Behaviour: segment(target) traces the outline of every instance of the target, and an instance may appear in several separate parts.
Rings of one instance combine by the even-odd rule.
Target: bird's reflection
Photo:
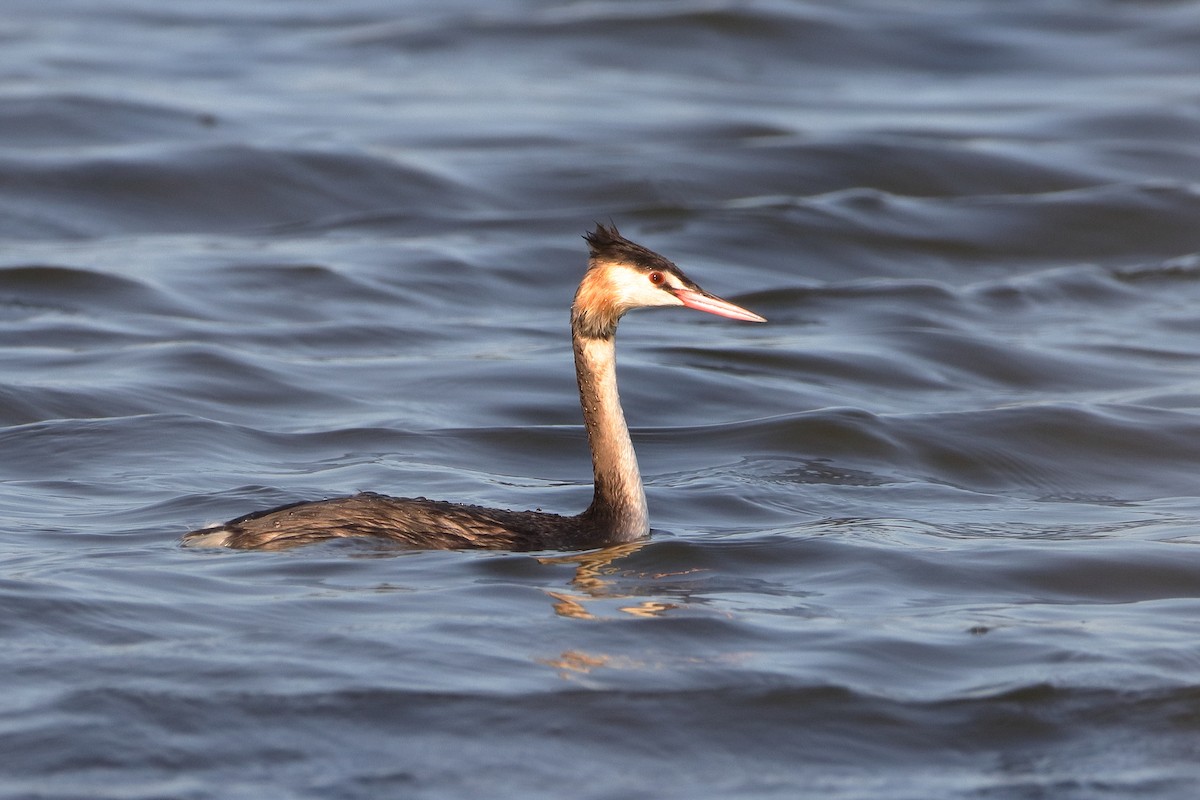
[[[666,612],[684,607],[684,604],[646,597],[648,586],[643,580],[656,582],[666,578],[703,571],[701,567],[669,572],[641,572],[618,562],[648,546],[648,540],[618,545],[590,552],[538,557],[537,562],[548,565],[565,565],[574,567],[574,574],[569,582],[570,590],[542,590],[551,598],[553,611],[560,616],[583,620],[601,620],[606,616],[598,605],[611,609],[615,600],[620,614],[645,618],[663,616]],[[537,658],[538,663],[555,669],[561,678],[570,680],[604,669],[631,670],[673,668],[673,659],[663,663],[661,656],[647,656],[628,654],[615,654],[571,648],[552,656]],[[654,587],[662,588],[662,583],[653,583]]]
[[[553,600],[554,612],[562,616],[580,619],[596,619],[597,615],[588,609],[587,604],[596,601],[610,601],[625,598],[633,599],[633,595],[620,591],[612,577],[621,571],[615,562],[640,550],[648,543],[641,541],[622,544],[585,553],[539,557],[539,563],[551,565],[575,565],[575,574],[570,583],[575,592],[544,590]],[[643,600],[618,608],[621,612],[635,616],[646,617],[656,616],[678,605],[655,600]]]

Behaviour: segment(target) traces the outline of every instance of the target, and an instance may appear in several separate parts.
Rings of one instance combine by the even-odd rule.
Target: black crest
[[[596,228],[583,237],[588,244],[591,258],[598,261],[609,261],[626,263],[650,270],[668,271],[682,275],[677,266],[664,257],[623,237],[614,224],[607,225],[597,222]]]

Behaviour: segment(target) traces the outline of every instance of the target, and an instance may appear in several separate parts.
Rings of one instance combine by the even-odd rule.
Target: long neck
[[[572,334],[575,363],[584,421],[592,454],[594,474],[594,494],[592,504],[583,515],[600,527],[610,541],[631,541],[649,535],[649,520],[645,494],[635,454],[618,395],[616,372],[614,336],[592,337],[582,334],[578,322],[573,319]]]

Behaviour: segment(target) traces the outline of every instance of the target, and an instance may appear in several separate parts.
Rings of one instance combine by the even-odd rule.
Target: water
[[[0,26],[0,663],[0,795],[15,798],[561,798],[1190,798],[1200,777],[1200,316],[1200,2],[448,2],[8,2]],[[632,238],[673,258],[704,286],[770,318],[757,327],[675,310],[631,315],[620,332],[622,394],[648,485],[655,536],[647,543],[599,553],[426,553],[348,542],[277,553],[194,552],[177,545],[185,530],[274,504],[369,489],[571,513],[588,503],[590,473],[566,338],[566,307],[584,263],[583,231],[611,218]]]

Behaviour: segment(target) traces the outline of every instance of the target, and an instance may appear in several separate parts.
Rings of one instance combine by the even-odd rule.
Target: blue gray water
[[[752,0],[271,3],[7,0],[0,22],[0,792],[4,798],[1057,798],[1195,798],[1200,763],[1200,3],[1099,0],[762,2]],[[768,317],[757,327],[673,309],[630,315],[620,333],[622,394],[648,486],[655,536],[639,546],[591,553],[405,553],[360,541],[276,553],[198,552],[177,544],[188,529],[276,504],[363,489],[572,513],[588,503],[590,472],[567,343],[567,305],[584,265],[583,231],[610,218],[630,237],[673,258],[702,285]]]

